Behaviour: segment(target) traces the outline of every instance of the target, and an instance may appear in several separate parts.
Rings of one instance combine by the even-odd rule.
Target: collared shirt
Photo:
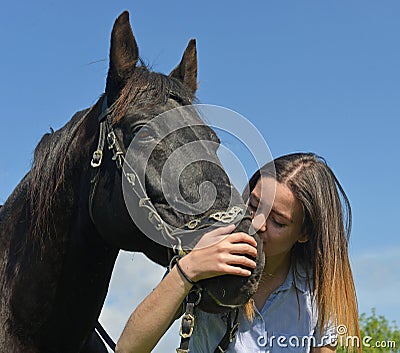
[[[330,326],[321,334],[318,329],[318,316],[315,303],[304,270],[300,267],[294,276],[291,268],[284,283],[268,297],[263,307],[260,311],[255,307],[255,316],[252,323],[240,311],[239,316],[239,329],[227,352],[256,353],[272,353],[287,352],[308,353],[313,346],[322,346],[336,342],[336,327]],[[195,353],[213,353],[226,331],[226,314],[210,314],[198,310],[196,317],[190,352]]]

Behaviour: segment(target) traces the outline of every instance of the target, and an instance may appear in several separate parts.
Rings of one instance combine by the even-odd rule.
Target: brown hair
[[[311,153],[295,153],[280,157],[265,165],[252,176],[243,195],[248,195],[254,188],[261,177],[272,177],[278,182],[287,185],[303,206],[304,218],[303,225],[309,236],[309,240],[304,243],[296,243],[292,249],[292,267],[296,272],[296,266],[300,264],[305,267],[311,291],[315,296],[318,313],[319,330],[321,330],[329,324],[346,325],[348,336],[359,335],[356,293],[348,255],[348,247],[351,225],[351,209],[349,201],[341,185],[323,158]],[[250,302],[245,305],[244,311],[250,318],[253,304]]]

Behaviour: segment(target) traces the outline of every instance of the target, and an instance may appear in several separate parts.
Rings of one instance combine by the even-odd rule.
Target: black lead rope
[[[187,297],[186,308],[185,314],[183,315],[181,324],[180,333],[181,339],[179,348],[175,349],[177,353],[189,353],[190,349],[190,339],[193,333],[194,326],[195,320],[195,315],[194,310],[196,305],[200,302],[201,296],[201,290],[196,288],[190,292]],[[227,326],[226,331],[223,337],[220,342],[215,349],[214,353],[224,353],[227,351],[230,344],[233,341],[239,326],[238,317],[239,313],[239,309],[235,309],[228,312],[227,319]]]
[[[238,320],[239,308],[238,310],[237,308],[232,311],[229,312],[227,319],[227,328],[225,334],[215,350],[214,353],[222,353],[226,352],[230,344],[234,339],[235,336],[238,329],[239,324]],[[234,317],[232,321],[232,318],[234,312]]]
[[[180,346],[176,350],[177,353],[189,353],[190,349],[190,339],[192,335],[194,327],[195,320],[195,316],[194,311],[196,305],[200,302],[201,298],[201,290],[197,288],[193,288],[189,293],[186,298],[186,308],[185,313],[182,318],[181,325],[179,333],[181,337]]]
[[[203,289],[197,283],[192,281],[186,274],[180,266],[179,259],[182,257],[178,255],[173,257],[170,263],[170,269],[175,264],[180,273],[187,281],[193,285],[193,287],[185,298],[186,303],[185,312],[181,320],[180,334],[181,338],[180,345],[176,350],[177,353],[190,353],[190,339],[193,333],[195,321],[195,306],[198,305],[201,300],[201,293]],[[230,344],[233,340],[237,331],[239,325],[238,320],[239,308],[234,309],[229,311],[227,315],[227,325],[226,332],[217,346],[214,353],[222,353],[226,352]]]
[[[102,326],[99,321],[96,324],[95,328],[101,337],[113,352],[115,352],[116,345],[115,343]]]

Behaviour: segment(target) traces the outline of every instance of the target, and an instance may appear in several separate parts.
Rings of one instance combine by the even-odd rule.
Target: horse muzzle
[[[199,295],[198,306],[201,310],[212,313],[226,312],[243,305],[255,294],[261,276],[265,261],[262,242],[256,232],[253,231],[251,225],[251,216],[247,210],[238,206],[234,206],[230,210],[226,211],[216,212],[202,219],[194,219],[186,224],[185,228],[193,232],[198,232],[207,229],[223,226],[233,223],[237,225],[235,232],[245,232],[250,234],[257,240],[257,249],[256,268],[251,270],[251,275],[248,277],[229,275],[224,275],[202,280],[196,284]],[[176,256],[181,256],[188,252],[183,249],[183,252]]]

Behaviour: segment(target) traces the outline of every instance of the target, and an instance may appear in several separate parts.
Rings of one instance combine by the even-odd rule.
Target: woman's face
[[[301,204],[290,189],[286,186],[269,177],[261,177],[249,196],[248,206],[250,211],[254,212],[253,223],[253,227],[257,230],[260,237],[263,242],[265,255],[272,256],[288,253],[296,242],[307,242],[308,236],[302,228],[303,220],[303,210]],[[275,198],[271,197],[275,187]],[[272,205],[271,209],[271,200],[273,200]]]

